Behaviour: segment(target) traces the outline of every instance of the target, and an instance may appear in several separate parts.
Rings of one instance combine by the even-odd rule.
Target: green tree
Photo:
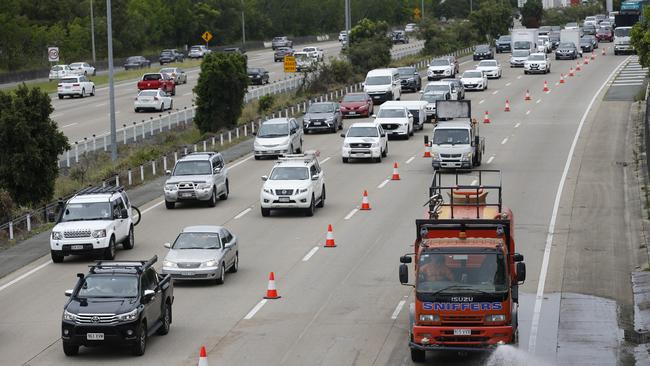
[[[508,34],[513,25],[512,11],[509,4],[502,2],[498,3],[494,0],[485,0],[480,5],[480,9],[470,14],[470,20],[478,33],[486,36],[489,41],[496,38],[500,35]]]
[[[473,45],[481,40],[475,28],[468,25],[467,21],[452,21],[444,23],[430,20],[425,20],[420,27],[420,38],[425,40],[424,52],[429,55],[439,55],[452,52],[458,49]]]
[[[373,69],[387,66],[391,60],[390,52],[392,45],[391,39],[387,35],[389,31],[388,23],[381,21],[375,22],[366,18],[360,21],[351,29],[349,38],[350,46],[346,51],[349,60],[357,72],[363,72]]]
[[[242,112],[243,102],[247,87],[248,81],[246,59],[242,55],[234,54],[212,53],[205,57],[201,65],[201,70],[197,84],[194,89],[197,107],[195,121],[201,133],[216,132],[221,129],[235,126]]]
[[[543,13],[543,6],[541,0],[527,0],[521,10],[522,22],[523,25],[528,28],[538,28],[541,24]]]
[[[633,26],[631,33],[631,43],[634,47],[639,57],[639,61],[642,66],[647,67],[650,65],[650,7],[645,7],[643,11],[643,18]]]
[[[53,194],[55,181],[58,174],[58,156],[69,148],[67,137],[59,131],[56,124],[50,117],[53,110],[49,96],[38,88],[29,88],[23,84],[13,94],[0,91],[0,188],[9,192],[16,203],[20,205],[38,204],[51,199]]]

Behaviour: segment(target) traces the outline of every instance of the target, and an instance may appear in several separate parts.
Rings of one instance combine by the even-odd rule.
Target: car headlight
[[[444,72],[445,75],[449,75],[451,74],[451,70],[450,69],[446,69]]]
[[[437,152],[431,152],[431,155],[432,159],[436,160],[440,160],[440,154]]]
[[[302,189],[298,189],[300,190],[297,192],[302,193],[306,193],[309,189],[310,188],[306,188]]]
[[[345,148],[350,148],[350,144],[348,143],[344,143],[343,146]]]
[[[63,233],[58,231],[52,231],[52,239],[55,240],[62,240],[63,238]]]
[[[371,145],[372,149],[373,148],[379,147],[379,142],[373,142]]]
[[[440,320],[440,319],[439,315],[429,314],[421,314],[420,317],[420,321],[423,322],[439,322]]]
[[[106,237],[106,230],[104,229],[100,230],[93,230],[91,234],[92,237],[95,238],[101,238]]]
[[[332,117],[330,117],[326,119],[326,122],[333,122],[334,120],[334,118]]]
[[[167,190],[172,191],[177,190],[177,185],[175,184],[166,184],[165,186],[165,190]]]
[[[71,321],[76,321],[78,316],[75,314],[71,313],[66,310],[64,310],[63,317],[64,320]]]
[[[461,160],[466,161],[471,160],[472,156],[472,153],[470,152],[466,153],[463,153],[462,156]]]
[[[177,266],[176,262],[171,261],[167,260],[164,260],[163,263],[163,267],[177,267]]]
[[[207,183],[201,183],[197,185],[197,188],[200,189],[204,190],[207,189],[211,188],[211,185]]]
[[[210,261],[203,262],[202,265],[204,267],[217,267],[218,265],[218,261],[214,260],[208,260]]]
[[[506,321],[506,316],[503,314],[495,314],[491,315],[487,315],[485,318],[485,322],[502,322]]]
[[[138,309],[135,309],[127,313],[119,314],[116,316],[119,322],[120,321],[124,322],[127,321],[132,321],[137,319],[138,315]]]
[[[270,194],[272,194],[272,193],[271,189],[263,188],[263,190],[262,188],[263,192]]]

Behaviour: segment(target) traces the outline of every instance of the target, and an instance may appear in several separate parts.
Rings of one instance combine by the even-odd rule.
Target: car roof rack
[[[111,194],[120,192],[124,191],[124,187],[122,186],[107,186],[103,187],[97,186],[91,186],[86,188],[82,189],[75,194],[78,195],[101,194]]]
[[[218,154],[218,152],[212,151],[205,151],[203,152],[193,152],[189,153],[186,155],[184,156],[196,156],[205,155],[212,156]]]
[[[94,274],[98,273],[115,272],[136,272],[139,274],[143,272],[157,262],[157,255],[155,255],[148,260],[134,261],[98,261],[94,264],[89,265],[90,273]]]
[[[304,160],[305,163],[308,163],[314,160],[320,156],[320,151],[316,150],[307,150],[300,154],[286,154],[278,158],[278,164],[282,161],[287,161]]]

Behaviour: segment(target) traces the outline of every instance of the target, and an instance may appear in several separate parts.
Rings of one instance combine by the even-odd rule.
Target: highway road
[[[136,232],[136,247],[130,251],[118,251],[117,259],[144,259],[156,254],[162,259],[166,252],[163,243],[171,241],[184,226],[200,224],[223,224],[240,238],[240,272],[227,276],[225,285],[199,284],[176,284],[173,323],[169,335],[150,337],[146,355],[135,360],[127,351],[82,348],[79,357],[64,357],[59,336],[64,290],[72,287],[76,280],[75,273],[87,271],[88,258],[76,258],[54,265],[46,257],[0,280],[0,308],[5,312],[0,324],[2,365],[134,365],[195,365],[201,344],[207,346],[210,365],[411,365],[407,344],[408,304],[412,299],[411,289],[398,284],[399,256],[409,251],[414,239],[414,220],[422,217],[433,170],[428,159],[422,158],[422,137],[432,130],[430,124],[408,141],[390,141],[389,157],[380,164],[366,163],[342,164],[340,157],[341,138],[336,134],[305,135],[305,148],[319,149],[328,192],[326,205],[311,218],[285,213],[262,219],[259,208],[260,176],[268,173],[274,161],[256,161],[249,155],[230,165],[231,196],[213,208],[188,206],[166,211],[161,197],[142,207],[144,217]],[[577,130],[597,117],[593,113],[601,103],[602,87],[627,57],[600,56],[563,85],[555,84],[575,61],[553,61],[551,75],[523,75],[523,70],[507,68],[507,54],[496,55],[504,66],[503,78],[490,81],[486,92],[468,92],[476,119],[488,110],[493,123],[480,126],[487,145],[482,168],[503,170],[504,203],[515,213],[517,247],[526,259],[528,279],[520,291],[520,346],[511,353],[525,356],[533,338],[535,355],[524,364],[553,365],[557,355],[559,306],[556,300],[564,277],[548,275],[548,269],[564,262],[564,251],[550,251],[552,241],[548,241],[549,223],[555,222],[559,201],[558,186],[565,184],[567,159],[584,152],[574,149]],[[485,364],[484,357],[430,353],[427,364]],[[263,302],[269,271],[275,271],[280,299]],[[332,223],[338,248],[323,248],[327,225]],[[372,210],[356,211],[367,188]],[[394,161],[399,163],[401,181],[389,181]],[[503,112],[505,99],[509,99],[512,112]],[[465,60],[460,69],[473,68],[474,62]],[[121,96],[132,93],[128,85],[119,90]],[[548,80],[551,91],[543,94],[543,81]],[[419,99],[419,94],[406,94],[403,100]],[[530,90],[532,101],[524,101],[525,90]],[[537,296],[540,279],[542,292]]]

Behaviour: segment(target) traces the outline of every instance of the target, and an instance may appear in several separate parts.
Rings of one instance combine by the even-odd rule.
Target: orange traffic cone
[[[327,232],[325,248],[331,248],[336,247],[335,241],[334,239],[332,226],[330,223],[328,226]]]
[[[601,55],[604,56],[606,55],[606,50],[607,48],[605,47],[603,48],[602,49]]]
[[[491,120],[490,120],[488,111],[485,111],[485,113],[483,123],[487,124],[491,123]]]
[[[531,99],[531,97],[528,88],[526,91],[525,98],[523,98],[527,101],[530,101]]]
[[[510,106],[508,98],[507,100],[506,98],[504,111],[506,112],[510,112]]]
[[[392,177],[391,180],[400,180],[400,176],[398,170],[398,164],[395,162],[394,164]]]
[[[589,64],[589,57],[585,57],[583,61],[584,66],[585,65]]]
[[[559,82],[560,84],[564,84],[565,82],[563,73],[561,73],[561,77]]]
[[[575,70],[577,71],[581,71],[580,62],[581,61],[576,61],[576,65],[577,65]]]
[[[266,296],[263,297],[266,299],[276,299],[280,298],[276,289],[275,283],[274,272],[270,272],[269,279]]]
[[[543,93],[544,92],[549,92],[550,90],[548,86],[548,85],[547,81],[544,81]]]
[[[425,149],[423,157],[428,158],[432,157],[431,156],[430,149],[430,143],[426,143],[425,145]]]
[[[200,357],[198,362],[198,366],[208,366],[208,361],[205,346],[202,346],[200,352]]]
[[[362,201],[362,204],[360,210],[369,210],[371,209],[369,203],[368,197],[367,190],[364,190]]]
[[[595,54],[592,50],[591,59],[591,60],[595,60]]]
[[[568,77],[569,76],[571,77],[574,76],[574,72],[572,66],[569,71]]]

